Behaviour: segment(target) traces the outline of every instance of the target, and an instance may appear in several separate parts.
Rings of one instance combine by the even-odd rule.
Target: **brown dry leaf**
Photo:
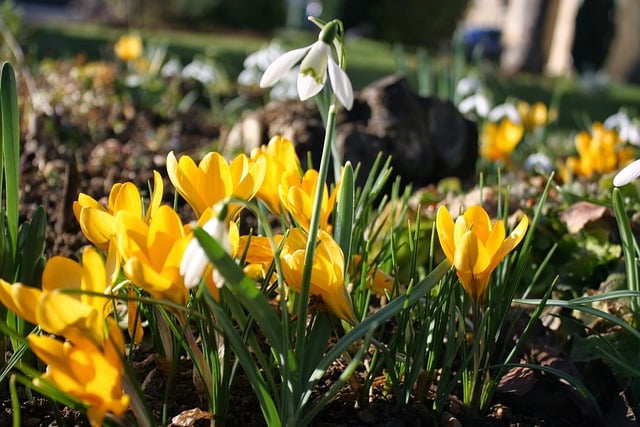
[[[560,220],[564,222],[569,232],[573,234],[579,232],[586,224],[603,218],[607,212],[607,207],[602,206],[582,201],[574,204],[567,209],[560,213]]]
[[[194,426],[196,422],[203,419],[212,420],[214,416],[211,412],[203,411],[198,408],[193,408],[195,409],[186,410],[172,418],[172,422],[169,427],[190,427]]]

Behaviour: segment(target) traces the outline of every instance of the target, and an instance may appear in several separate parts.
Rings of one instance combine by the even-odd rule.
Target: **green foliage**
[[[18,39],[22,36],[20,32],[24,29],[24,24],[22,15],[16,7],[14,0],[3,0],[0,6],[0,18],[3,22],[7,29],[14,38]]]
[[[433,49],[439,47],[441,42],[450,40],[457,27],[459,21],[465,13],[470,0],[454,0],[445,2],[436,0],[382,0],[370,9],[376,36],[388,41],[398,42],[413,46],[421,46]]]

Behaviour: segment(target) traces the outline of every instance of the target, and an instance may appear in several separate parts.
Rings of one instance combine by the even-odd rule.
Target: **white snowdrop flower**
[[[180,273],[183,277],[186,288],[194,288],[199,284],[210,261],[200,244],[195,236],[189,243],[186,248],[180,265]],[[210,235],[228,252],[230,252],[230,248],[227,225],[215,215],[210,220],[206,222],[202,228]],[[213,272],[214,282],[218,288],[223,286],[224,282],[214,266]]]
[[[488,113],[487,118],[492,122],[498,122],[505,118],[506,118],[513,123],[521,123],[521,118],[519,112],[513,104],[504,103],[499,105],[495,107]]]
[[[609,129],[613,129],[617,131],[619,136],[622,141],[638,146],[640,145],[640,128],[630,117],[626,112],[622,111],[610,116],[603,122],[603,126]]]
[[[210,64],[198,59],[196,59],[184,67],[182,71],[182,75],[184,79],[191,78],[200,82],[206,85],[207,84],[213,83],[218,80],[219,80],[219,76],[215,68]]]
[[[479,79],[473,76],[468,76],[460,79],[456,86],[455,93],[459,98],[463,98],[473,94],[477,93],[482,89],[482,85]]]
[[[259,80],[261,74],[259,70],[255,68],[245,68],[239,73],[237,80],[238,84],[242,86],[252,86],[256,84]]]
[[[336,40],[340,24],[338,20],[333,20],[323,27],[316,42],[308,46],[286,52],[277,59],[267,68],[260,81],[260,87],[264,88],[272,86],[300,61],[300,69],[297,79],[297,89],[299,98],[304,101],[319,93],[325,84],[328,72],[332,90],[341,104],[347,109],[351,109],[354,97],[351,83],[347,75],[334,60],[331,46]],[[340,47],[340,41],[336,41]]]
[[[490,104],[487,98],[484,94],[480,93],[476,93],[465,98],[458,104],[459,111],[463,114],[468,114],[474,112],[480,117],[485,117],[489,114],[490,108]]]
[[[616,187],[620,187],[625,185],[631,182],[640,177],[640,160],[635,160],[635,161],[626,166],[618,172],[615,176],[613,180],[613,185]]]
[[[164,64],[161,68],[160,73],[163,77],[168,78],[176,77],[182,74],[182,67],[180,62],[177,58],[172,58]]]
[[[296,99],[298,96],[297,86],[296,86],[298,74],[295,70],[291,70],[283,76],[276,85],[273,86],[270,92],[270,98],[283,101]]]
[[[276,43],[271,43],[267,47],[253,53],[248,56],[243,63],[244,68],[238,76],[237,83],[241,86],[249,87],[258,86],[262,76],[271,63],[278,59],[285,51]],[[269,93],[270,99],[281,100],[290,100],[298,98],[298,94],[296,85],[298,73],[295,70],[291,69],[280,78],[272,87]]]
[[[538,173],[549,174],[553,169],[553,165],[551,160],[546,154],[540,153],[534,153],[527,157],[524,163],[524,168],[529,171],[537,172]]]

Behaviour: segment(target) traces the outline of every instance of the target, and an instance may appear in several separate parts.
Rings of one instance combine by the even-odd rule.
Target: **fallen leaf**
[[[214,416],[211,412],[203,411],[198,408],[193,408],[195,409],[186,410],[177,415],[172,418],[172,422],[169,427],[190,427],[194,426],[196,422],[203,419],[212,420]]]
[[[608,210],[606,207],[582,201],[581,201],[574,204],[567,209],[560,213],[560,220],[564,222],[569,232],[573,234],[577,233],[585,227],[585,225],[591,222],[596,221],[604,217]]]

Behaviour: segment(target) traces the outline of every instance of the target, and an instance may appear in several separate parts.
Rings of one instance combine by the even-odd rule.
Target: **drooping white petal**
[[[298,94],[301,100],[305,100],[310,98],[320,92],[326,81],[327,69],[327,63],[330,52],[330,46],[325,43],[320,41],[315,41],[311,46],[309,51],[301,62],[299,75],[297,81]]]
[[[480,93],[476,93],[467,97],[461,101],[458,105],[458,109],[461,113],[466,114],[471,112],[475,112],[478,116],[482,117],[486,117],[490,110],[490,105],[488,99],[484,95]]]
[[[331,49],[329,45],[321,41],[317,41],[312,44],[308,52],[302,61],[300,67],[300,72],[303,74],[309,74],[315,77],[318,82],[323,81],[326,77],[327,64],[331,51]]]
[[[465,97],[474,94],[478,93],[482,86],[478,78],[470,76],[460,79],[456,87],[455,93],[460,97]]]
[[[624,131],[624,137],[621,133],[621,138],[625,141],[633,145],[638,146],[640,145],[640,128],[634,124],[630,124]]]
[[[184,253],[180,266],[180,273],[184,279],[184,283],[187,288],[195,288],[199,283],[209,262],[208,258],[196,238],[193,238],[189,243]]]
[[[609,129],[619,129],[626,126],[631,122],[627,114],[623,112],[619,112],[610,116],[603,121],[603,126]]]
[[[625,185],[640,177],[640,160],[636,160],[631,163],[618,172],[615,176],[613,180],[613,186],[620,187]]]
[[[190,288],[196,287],[199,284],[210,261],[201,246],[198,240],[194,237],[189,243],[186,248],[180,265],[180,273],[184,279],[185,287]],[[220,245],[229,253],[230,247],[227,228],[225,223],[214,216],[204,224],[203,229],[210,235],[217,240]]]
[[[501,104],[493,108],[489,113],[487,118],[492,122],[497,122],[501,121],[505,117],[509,119],[513,123],[517,124],[521,123],[520,115],[514,105],[505,103],[506,104]]]
[[[341,69],[331,56],[328,57],[328,66],[329,76],[333,91],[340,102],[348,111],[352,108],[354,99],[353,89],[349,78],[345,71]]]
[[[303,101],[308,99],[320,92],[324,85],[324,81],[320,82],[317,81],[316,78],[308,74],[299,73],[297,80],[297,87],[299,98]]]
[[[287,52],[274,61],[265,71],[260,81],[259,85],[263,88],[272,86],[289,70],[298,62],[302,59],[310,48],[310,46],[296,49]]]

